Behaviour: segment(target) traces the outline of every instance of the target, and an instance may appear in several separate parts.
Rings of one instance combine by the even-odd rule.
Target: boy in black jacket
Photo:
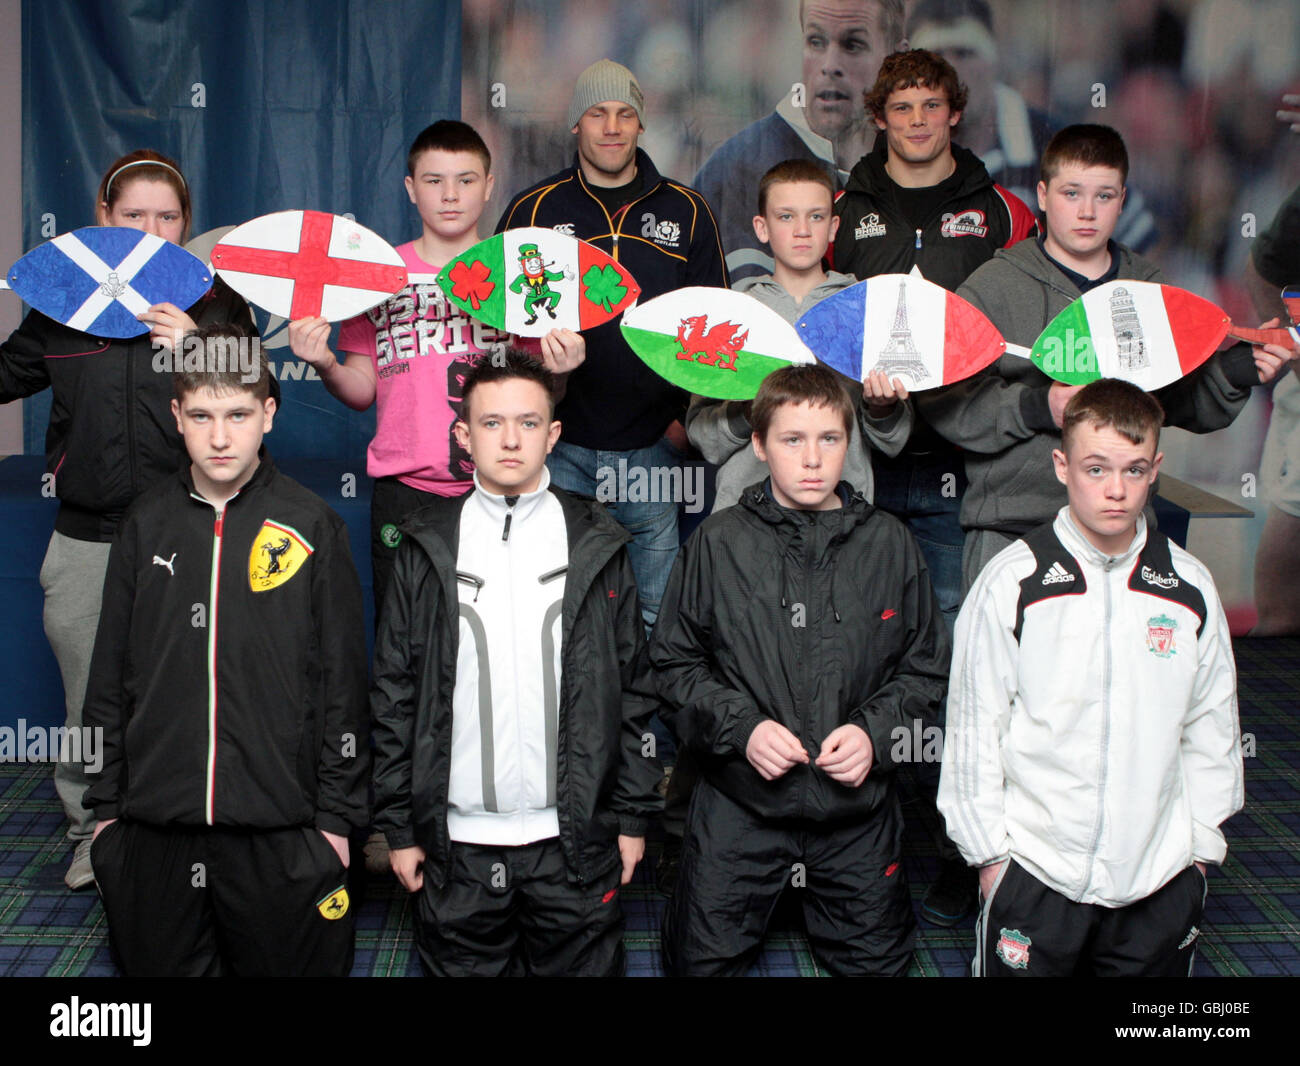
[[[701,776],[686,830],[679,881],[665,917],[663,940],[668,971],[682,975],[743,974],[760,949],[768,920],[785,886],[800,888],[810,941],[820,960],[835,974],[903,974],[910,960],[914,925],[900,850],[902,821],[891,773],[896,763],[923,754],[910,751],[916,719],[932,719],[945,693],[950,647],[924,562],[906,527],[839,480],[854,408],[837,375],[822,366],[782,368],[764,381],[752,408],[753,450],[770,468],[770,479],[745,490],[739,504],[711,516],[681,549],[651,643],[651,662],[678,736],[701,756]]]
[[[224,324],[191,332],[178,351],[173,410],[191,462],[174,477],[146,492],[129,508],[111,549],[84,713],[86,725],[102,730],[103,763],[84,800],[98,818],[91,856],[116,956],[128,976],[347,976],[353,956],[353,917],[345,884],[350,830],[365,826],[368,757],[361,593],[343,521],[319,498],[277,471],[261,444],[275,413],[268,368],[257,341]],[[203,368],[179,372],[180,361]]]
[[[461,497],[437,501],[406,520],[376,640],[372,706],[376,744],[376,824],[388,837],[392,869],[414,899],[416,945],[427,970],[436,975],[610,975],[623,971],[622,915],[617,896],[643,855],[646,823],[662,806],[654,787],[662,776],[646,733],[654,706],[637,595],[626,547],[630,537],[600,506],[553,488],[544,462],[561,431],[553,416],[553,375],[515,350],[480,362],[466,379],[457,437],[475,462],[474,490]]]

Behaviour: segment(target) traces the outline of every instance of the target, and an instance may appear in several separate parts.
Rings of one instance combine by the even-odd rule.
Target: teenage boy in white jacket
[[[1244,804],[1234,662],[1225,617],[1209,572],[1201,563],[1146,524],[1142,511],[1163,457],[1156,449],[1163,412],[1155,399],[1128,383],[1108,380],[1088,385],[1068,403],[1054,464],[1070,500],[1053,521],[1001,551],[982,571],[957,620],[939,801],[951,838],[979,875],[983,901],[976,929],[975,975],[1189,975],[1204,907],[1206,864],[1223,862],[1227,846],[1219,826]]]

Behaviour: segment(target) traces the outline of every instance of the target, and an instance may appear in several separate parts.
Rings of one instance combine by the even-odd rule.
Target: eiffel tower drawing
[[[879,354],[877,362],[871,369],[883,371],[890,378],[904,373],[916,384],[931,376],[915,346],[907,319],[907,309],[905,295],[905,282],[900,282],[898,301],[894,322],[887,345]]]
[[[1148,367],[1150,363],[1140,319],[1136,311],[1132,295],[1124,288],[1120,287],[1113,290],[1109,304],[1112,326],[1117,343],[1119,368],[1123,370],[1134,370]]]

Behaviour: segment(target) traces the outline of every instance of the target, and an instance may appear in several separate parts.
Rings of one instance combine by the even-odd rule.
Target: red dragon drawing
[[[677,358],[732,371],[736,370],[735,360],[748,336],[748,330],[740,331],[742,327],[727,320],[707,330],[707,315],[699,315],[683,319],[677,333],[677,340],[682,349]]]

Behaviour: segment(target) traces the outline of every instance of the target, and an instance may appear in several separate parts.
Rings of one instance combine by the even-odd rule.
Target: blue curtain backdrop
[[[419,235],[419,223],[402,187],[408,143],[427,123],[460,115],[460,3],[452,0],[150,0],[25,0],[23,7],[23,166],[24,244],[29,249],[55,234],[93,223],[92,198],[104,169],[124,151],[151,146],[179,160],[193,188],[194,235],[283,209],[308,208],[350,215],[395,244]],[[280,321],[254,311],[283,384],[285,408],[271,439],[276,455],[360,460],[373,430],[373,413],[356,414],[334,400],[291,359]],[[24,404],[24,448],[28,452],[42,452],[49,402],[47,392]]]

